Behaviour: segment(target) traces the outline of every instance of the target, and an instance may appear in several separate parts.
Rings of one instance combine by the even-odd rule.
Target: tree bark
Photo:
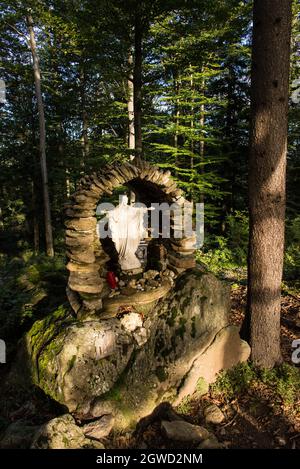
[[[204,159],[205,143],[204,139],[205,133],[204,135],[205,115],[205,107],[204,103],[201,103],[200,108],[200,136],[199,149],[200,163],[199,171],[202,176],[204,176]],[[204,76],[203,76],[201,80],[201,93],[203,94],[203,98],[204,98],[205,90],[205,80]],[[202,188],[201,190],[199,200],[200,203],[204,203],[204,192]],[[201,67],[201,72],[204,74],[204,66]]]
[[[52,258],[54,255],[52,228],[50,203],[48,183],[48,176],[46,156],[46,135],[45,126],[44,107],[41,89],[41,78],[39,60],[38,54],[36,48],[35,36],[33,26],[33,20],[31,15],[27,15],[26,19],[29,35],[29,41],[33,62],[33,66],[36,96],[38,109],[39,123],[40,158],[42,182],[43,193],[44,211],[45,234],[46,248],[46,254]]]
[[[252,350],[252,361],[259,367],[270,368],[281,361],[280,336],[281,282],[282,278],[284,247],[285,199],[287,136],[288,90],[290,54],[291,0],[254,0],[252,63],[252,93],[251,112],[252,120],[250,137],[249,184],[250,237],[248,263],[248,291],[247,314],[243,329],[244,336],[250,328],[250,339]]]
[[[128,79],[128,96],[127,100],[128,116],[128,146],[132,153],[130,153],[130,160],[134,160],[135,140],[134,115],[134,91],[133,74],[131,70],[133,63],[133,55],[130,49],[128,58],[128,62],[130,69]]]
[[[142,154],[142,41],[143,31],[141,13],[141,7],[139,2],[137,2],[135,17],[134,38],[135,45],[134,54],[134,69],[133,73],[134,93],[134,120],[135,142],[135,152],[136,158],[141,158]]]
[[[82,159],[81,164],[82,174],[84,173],[87,159],[89,155],[89,151],[88,126],[88,116],[86,106],[86,74],[85,70],[84,59],[83,60],[80,69],[80,96],[81,100],[82,122],[82,133],[81,137],[82,149]]]
[[[180,118],[180,101],[179,97],[180,87],[180,79],[177,74],[174,73],[173,76],[174,85],[175,101],[175,107],[174,111],[175,123],[174,145],[174,146],[176,150],[175,157],[175,164],[176,168],[179,166],[178,147],[178,142]],[[175,173],[177,176],[177,169],[176,169]]]

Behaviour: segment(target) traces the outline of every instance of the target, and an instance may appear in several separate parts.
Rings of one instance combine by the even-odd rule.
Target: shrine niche
[[[67,291],[68,298],[74,311],[81,316],[96,313],[116,315],[128,306],[152,304],[167,293],[173,285],[175,277],[187,269],[195,266],[194,250],[195,240],[194,236],[178,238],[173,236],[176,222],[171,216],[171,229],[169,239],[164,239],[160,236],[151,239],[151,233],[143,239],[140,220],[145,211],[151,211],[151,204],[177,204],[180,208],[184,205],[192,210],[192,205],[183,196],[183,192],[176,186],[169,171],[164,172],[144,161],[133,163],[127,162],[120,164],[107,165],[101,171],[82,178],[79,182],[79,188],[71,197],[66,209],[66,240],[69,276]],[[129,193],[134,193],[137,201],[145,205],[146,209],[135,208],[128,204],[127,195],[123,193],[120,205],[108,214],[108,225],[112,234],[111,238],[101,240],[98,231],[97,208],[101,200],[109,198],[119,187],[125,187]],[[125,243],[122,232],[125,228],[133,233],[132,241]]]

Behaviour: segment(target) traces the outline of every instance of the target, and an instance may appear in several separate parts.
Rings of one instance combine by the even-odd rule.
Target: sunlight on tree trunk
[[[248,267],[248,321],[252,351],[252,359],[255,365],[269,369],[281,361],[280,338],[281,285],[283,266],[284,247],[286,159],[287,149],[287,126],[291,20],[291,0],[255,0],[254,5],[252,62],[252,122],[250,138],[249,182],[250,236]]]
[[[133,74],[131,70],[133,63],[133,55],[131,49],[128,58],[128,62],[130,69],[128,80],[128,96],[127,100],[128,116],[128,146],[130,150],[134,150],[130,154],[130,160],[134,159],[135,142],[134,119],[134,93]]]
[[[51,215],[49,194],[47,165],[46,158],[46,135],[45,126],[44,107],[41,89],[41,83],[39,59],[36,48],[35,36],[33,26],[33,20],[31,15],[27,15],[26,19],[29,35],[29,40],[33,63],[35,87],[39,119],[40,157],[42,180],[44,207],[45,234],[46,248],[46,252],[48,256],[53,257],[54,255],[53,241],[52,230]]]
[[[135,16],[135,21],[134,36],[135,40],[134,59],[134,71],[133,75],[134,91],[134,120],[135,142],[135,150],[136,158],[140,158],[142,155],[142,127],[141,129],[142,121],[142,27],[141,10],[140,6],[137,6]]]

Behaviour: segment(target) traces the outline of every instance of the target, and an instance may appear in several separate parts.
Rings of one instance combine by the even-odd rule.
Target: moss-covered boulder
[[[238,330],[228,324],[229,302],[229,289],[213,275],[196,268],[188,271],[178,278],[175,287],[147,312],[136,309],[122,316],[104,319],[94,316],[81,321],[75,319],[63,307],[45,319],[36,322],[24,339],[19,361],[24,370],[25,359],[32,381],[54,399],[67,407],[69,411],[82,420],[95,418],[109,414],[114,414],[117,426],[127,426],[152,411],[155,406],[164,399],[177,402],[196,390],[198,382],[214,380],[216,373],[221,369],[247,359],[249,355],[249,346],[239,338]],[[199,362],[199,370],[194,366]]]
[[[80,427],[76,425],[74,418],[69,414],[65,414],[65,415],[55,418],[46,423],[39,428],[35,434],[31,446],[32,449],[104,449],[104,446],[98,441],[87,438]]]

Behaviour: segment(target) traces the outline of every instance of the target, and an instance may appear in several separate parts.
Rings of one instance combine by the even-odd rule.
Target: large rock
[[[40,429],[35,434],[31,448],[36,449],[86,449],[90,448],[103,449],[104,447],[101,443],[93,441],[85,436],[81,428],[76,425],[75,421],[71,415],[67,414],[60,417],[55,418],[40,427]]]
[[[85,435],[86,436],[93,439],[100,440],[105,437],[109,435],[109,434],[113,428],[114,424],[114,417],[111,415],[104,415],[103,417],[95,421],[93,421],[83,426],[83,431]]]
[[[194,425],[184,421],[173,421],[171,422],[167,421],[162,421],[161,425],[162,429],[168,438],[172,440],[184,442],[201,442],[205,440],[211,436],[210,432],[206,428],[196,425]]]
[[[214,380],[217,372],[249,357],[249,346],[239,338],[238,329],[228,325],[229,299],[229,289],[213,275],[196,267],[178,277],[175,285],[164,298],[154,302],[152,307],[140,312],[137,305],[134,312],[104,320],[94,315],[82,321],[74,318],[63,309],[43,320],[36,322],[24,339],[18,363],[24,373],[24,359],[29,365],[29,372],[35,383],[54,399],[64,405],[77,417],[82,420],[94,419],[109,414],[115,415],[116,427],[125,427],[152,412],[153,408],[163,400],[178,403],[185,397],[195,391],[199,382]]]

